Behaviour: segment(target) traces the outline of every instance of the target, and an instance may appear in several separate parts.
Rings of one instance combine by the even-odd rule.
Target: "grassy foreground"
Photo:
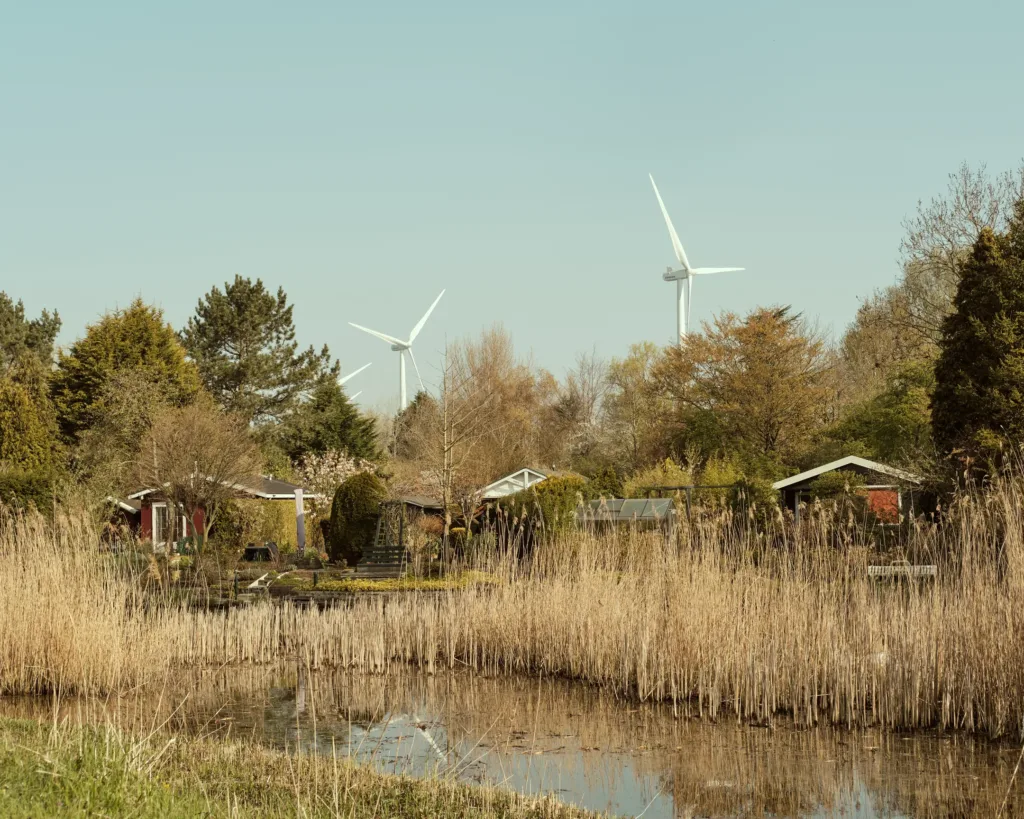
[[[594,815],[547,800],[531,800],[497,789],[463,785],[445,780],[423,780],[383,774],[339,760],[292,755],[245,743],[158,736],[134,740],[112,728],[58,728],[30,721],[0,719],[0,816],[13,819],[96,816],[182,819],[196,817],[439,817],[509,817],[513,819],[569,819]]]

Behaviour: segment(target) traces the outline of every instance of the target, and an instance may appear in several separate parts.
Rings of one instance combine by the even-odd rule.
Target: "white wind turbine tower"
[[[340,377],[338,381],[339,386],[343,386],[349,380],[371,366],[371,362],[344,376]],[[360,391],[348,397],[350,401],[354,401],[362,392]]]
[[[741,271],[745,268],[692,268],[689,263],[682,244],[675,230],[652,175],[649,175],[660,207],[666,223],[677,259],[681,267],[675,271],[669,266],[663,276],[664,281],[676,281],[677,293],[677,343],[681,344],[687,328],[692,290],[692,276]]]
[[[446,290],[442,291],[419,321],[413,328],[407,340],[402,340],[350,322],[351,326],[376,337],[390,344],[392,350],[399,353],[400,403],[399,411],[406,407],[407,401],[405,362],[405,354],[408,353],[417,375],[421,389],[425,389],[412,349],[412,344]]]

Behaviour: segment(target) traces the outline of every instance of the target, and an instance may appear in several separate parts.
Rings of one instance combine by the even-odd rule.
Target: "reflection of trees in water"
[[[606,693],[565,682],[528,679],[487,679],[466,675],[369,677],[342,673],[301,674],[293,667],[286,669],[242,668],[186,675],[169,681],[162,689],[104,701],[65,701],[56,707],[60,715],[89,721],[116,718],[122,725],[146,728],[166,722],[172,730],[261,738],[282,745],[301,735],[307,748],[315,725],[320,750],[348,741],[350,725],[367,731],[389,719],[429,733],[444,754],[536,755],[538,765],[570,757],[589,780],[613,786],[624,777],[640,775],[660,783],[673,800],[678,815],[793,815],[821,808],[828,812],[853,808],[867,797],[878,813],[897,812],[917,816],[994,815],[1001,803],[1018,751],[962,737],[896,736],[870,731],[769,729],[675,719],[668,708],[623,702]],[[0,714],[53,719],[55,708],[52,700],[0,700]],[[1017,815],[1024,807],[1019,797],[1008,805],[1007,815]]]

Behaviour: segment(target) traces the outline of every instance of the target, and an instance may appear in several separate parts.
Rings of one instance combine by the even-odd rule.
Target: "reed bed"
[[[482,674],[550,675],[582,680],[621,696],[671,702],[681,713],[768,723],[783,714],[803,725],[878,726],[889,729],[944,728],[1004,736],[1024,733],[1024,480],[1010,475],[983,493],[965,494],[948,510],[943,526],[921,524],[908,535],[909,548],[940,565],[938,582],[896,587],[880,586],[866,577],[868,537],[857,524],[824,507],[810,510],[799,533],[781,521],[747,521],[714,509],[670,533],[623,530],[603,533],[576,531],[537,546],[526,560],[493,554],[484,565],[500,582],[443,594],[405,594],[319,611],[267,604],[218,613],[167,606],[142,606],[133,584],[116,573],[83,524],[62,517],[49,527],[36,518],[9,520],[0,530],[0,691],[107,690],[157,678],[173,667],[275,662],[293,656],[313,668],[346,668],[380,674],[410,665],[428,672],[465,667]]]

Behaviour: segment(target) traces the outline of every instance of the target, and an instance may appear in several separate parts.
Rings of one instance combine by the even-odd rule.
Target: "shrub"
[[[334,496],[331,511],[328,550],[332,560],[344,560],[351,566],[357,564],[365,551],[372,545],[381,504],[387,497],[386,489],[381,479],[371,472],[363,472],[349,478],[339,487]]]
[[[219,547],[234,550],[240,549],[249,543],[261,544],[267,541],[275,542],[281,551],[292,551],[296,542],[295,504],[290,500],[273,500],[241,498],[231,500],[224,504],[211,532],[211,542]]]
[[[602,498],[611,499],[623,497],[623,487],[622,480],[613,467],[607,466],[597,472],[590,478],[585,495],[586,499],[595,500]]]
[[[685,486],[693,483],[692,475],[688,469],[679,465],[669,457],[665,461],[635,473],[624,482],[624,498],[648,498],[648,488],[654,486]]]
[[[551,477],[531,487],[500,500],[498,506],[511,518],[525,516],[531,523],[531,528],[543,527],[549,534],[565,531],[575,525],[578,503],[587,492],[588,486],[586,479],[580,475],[569,475]]]
[[[54,483],[51,475],[46,472],[11,470],[0,472],[0,504],[23,511],[34,507],[47,516],[52,512]]]

